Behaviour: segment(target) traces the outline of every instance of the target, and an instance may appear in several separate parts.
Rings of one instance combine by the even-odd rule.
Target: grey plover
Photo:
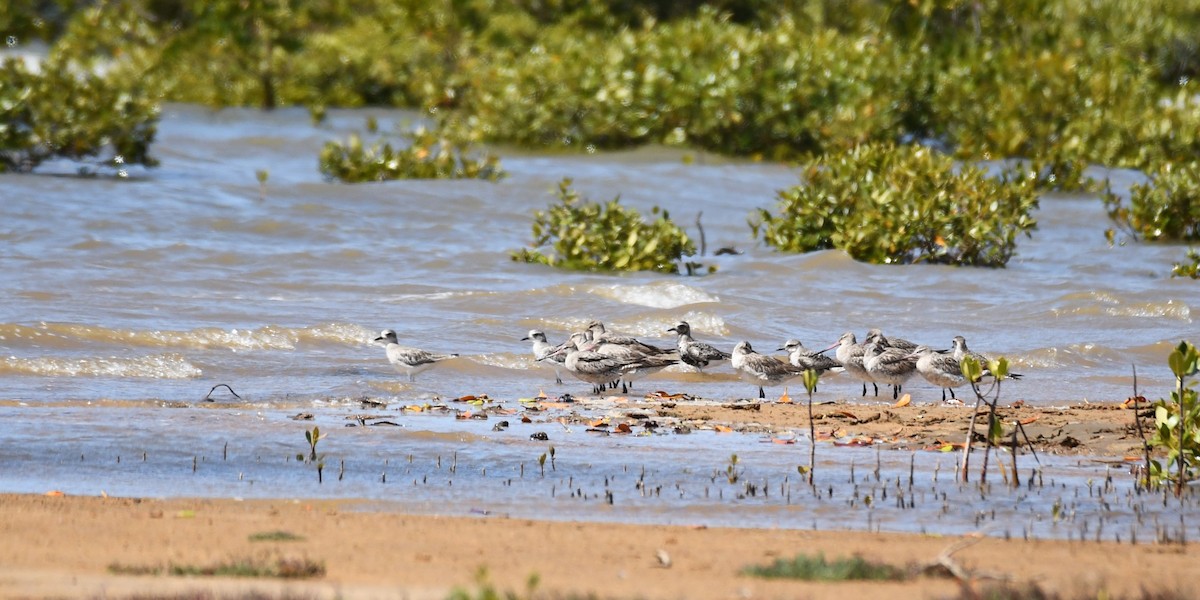
[[[806,370],[782,361],[774,357],[756,353],[748,341],[742,341],[735,346],[732,353],[731,364],[743,380],[757,385],[759,398],[766,398],[763,386],[780,384],[803,374]]]
[[[731,359],[731,354],[722,351],[709,344],[697,341],[692,337],[690,325],[685,321],[680,321],[674,326],[666,331],[677,333],[677,349],[682,362],[701,371],[713,361],[721,361]]]
[[[616,352],[622,349],[645,355],[661,355],[674,353],[674,349],[665,349],[645,343],[631,336],[626,336],[608,332],[602,321],[594,320],[587,325],[587,330],[591,332],[593,340],[601,344],[600,352]]]
[[[562,384],[561,373],[565,359],[564,355],[557,355],[552,358],[549,356],[557,346],[549,343],[545,334],[543,331],[534,329],[529,331],[527,336],[521,339],[524,341],[531,341],[533,355],[537,361],[542,362],[549,363],[555,372],[557,384]]]
[[[381,332],[380,336],[372,340],[378,342],[382,340],[385,344],[385,352],[389,361],[398,372],[406,374],[410,382],[415,381],[415,375],[428,369],[438,362],[459,356],[455,353],[447,354],[439,354],[415,348],[400,345],[395,330],[387,329]]]

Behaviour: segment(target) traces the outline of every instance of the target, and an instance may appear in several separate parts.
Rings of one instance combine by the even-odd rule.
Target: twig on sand
[[[1133,377],[1133,396],[1132,398],[1135,427],[1140,437],[1145,460],[1143,477],[1138,477],[1142,481],[1141,485],[1148,490],[1151,484],[1151,467],[1150,444],[1147,442],[1141,421],[1139,403],[1146,401],[1138,393],[1136,365],[1131,365]]]
[[[235,398],[242,399],[228,384],[218,384],[213,386],[203,399],[202,401],[211,402],[215,401],[211,398],[211,394],[217,389],[223,387],[227,389]]]
[[[988,579],[1000,581],[1006,581],[1012,578],[1008,575],[969,570],[952,558],[955,553],[974,545],[986,539],[982,533],[978,532],[962,539],[961,539],[942,550],[934,560],[922,566],[920,570],[926,573],[943,570],[962,583],[966,584],[979,579]]]

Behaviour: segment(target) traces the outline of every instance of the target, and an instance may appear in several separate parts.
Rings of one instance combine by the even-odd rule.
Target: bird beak
[[[373,341],[382,341],[386,339],[386,338],[381,336],[380,337],[376,337]]]
[[[788,349],[785,347],[781,347],[776,349],[777,353],[779,351],[784,351]]]
[[[522,340],[519,341],[529,341],[531,338],[527,336],[520,339]]]
[[[673,327],[667,330],[665,331],[670,332],[677,333],[677,329]]]

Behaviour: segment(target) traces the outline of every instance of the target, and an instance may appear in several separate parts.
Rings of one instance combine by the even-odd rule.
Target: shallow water
[[[223,443],[248,443],[275,459],[297,451],[308,423],[285,419],[299,410],[315,412],[315,423],[332,432],[366,395],[397,403],[481,393],[511,402],[538,392],[582,394],[589,386],[571,380],[560,389],[519,340],[531,328],[545,329],[554,342],[590,318],[602,318],[614,329],[671,345],[666,328],[685,318],[699,337],[728,348],[743,338],[766,351],[795,336],[812,348],[832,344],[843,331],[882,327],[885,332],[942,348],[961,333],[975,350],[1009,357],[1025,378],[1004,388],[1004,399],[1046,405],[1123,399],[1131,394],[1130,365],[1137,364],[1140,390],[1151,398],[1166,395],[1171,381],[1164,357],[1180,338],[1196,339],[1194,282],[1168,278],[1170,264],[1185,254],[1180,246],[1130,245],[1107,247],[1103,207],[1095,196],[1046,196],[1037,216],[1041,225],[1004,270],[864,265],[834,251],[782,256],[754,243],[745,221],[753,209],[773,205],[775,191],[796,183],[796,171],[785,166],[736,161],[657,148],[593,155],[533,155],[500,149],[511,177],[498,184],[470,181],[410,181],[356,185],[325,183],[315,168],[320,144],[360,128],[367,115],[376,115],[383,130],[414,118],[404,111],[334,111],[326,124],[313,126],[304,110],[212,112],[188,106],[167,106],[155,149],[161,168],[130,171],[130,180],[68,178],[74,166],[58,164],[39,176],[0,175],[0,399],[4,407],[3,454],[27,474],[0,473],[0,489],[28,491],[57,488],[136,495],[333,495],[387,497],[364,483],[304,488],[283,465],[249,485],[191,476],[189,457]],[[734,245],[745,254],[704,258],[720,270],[705,277],[579,274],[511,262],[507,253],[529,241],[532,211],[545,207],[563,176],[594,201],[620,195],[623,203],[643,209],[662,205],[680,224],[691,224],[701,211],[709,249]],[[408,382],[392,371],[371,339],[383,328],[394,328],[404,343],[462,355]],[[349,465],[371,463],[354,453],[380,445],[375,462],[412,451],[414,431],[469,431],[472,425],[446,418],[413,420],[396,435],[374,429],[344,451]],[[638,385],[721,399],[746,398],[756,391],[722,368],[710,376],[666,371]],[[436,452],[468,455],[485,446],[500,470],[536,451],[524,434],[496,434],[486,424],[471,443],[435,445]],[[696,436],[654,436],[639,440],[615,459],[631,466],[658,452],[686,452],[714,441]],[[98,457],[141,455],[186,458],[187,473],[147,463],[123,480]],[[704,459],[706,472],[731,452],[774,454],[779,448],[735,435]],[[174,409],[175,403],[193,406],[220,382],[231,385],[248,403],[232,409],[221,389],[219,408]],[[809,526],[775,509],[744,510],[718,519]],[[515,511],[527,493],[485,486],[487,505]],[[823,385],[818,400],[858,397],[858,384],[836,379]],[[570,516],[604,518],[600,502],[553,503]],[[427,486],[403,488],[405,501],[434,507],[444,499]],[[575,442],[593,463],[610,448],[584,435],[588,442],[554,439],[561,449]],[[917,403],[940,399],[939,389],[916,381],[906,388]],[[1139,179],[1137,173],[1096,171],[1121,187]],[[856,450],[821,453],[841,469]],[[655,521],[692,506],[664,502]],[[797,462],[791,457],[772,467],[781,479]],[[254,174],[260,168],[270,173],[262,190]]]

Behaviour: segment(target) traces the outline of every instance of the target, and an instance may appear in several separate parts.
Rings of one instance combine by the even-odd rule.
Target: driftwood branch
[[[988,579],[1000,581],[1006,581],[1012,578],[1008,575],[969,570],[954,559],[954,554],[986,539],[980,532],[959,540],[942,550],[934,560],[922,566],[921,570],[926,573],[934,571],[943,571],[949,574],[961,583],[966,584],[979,579]]]
[[[215,401],[211,398],[211,394],[217,389],[223,387],[227,389],[234,397],[240,400],[241,396],[236,393],[228,384],[218,384],[213,386],[203,399],[203,401],[210,402]]]

